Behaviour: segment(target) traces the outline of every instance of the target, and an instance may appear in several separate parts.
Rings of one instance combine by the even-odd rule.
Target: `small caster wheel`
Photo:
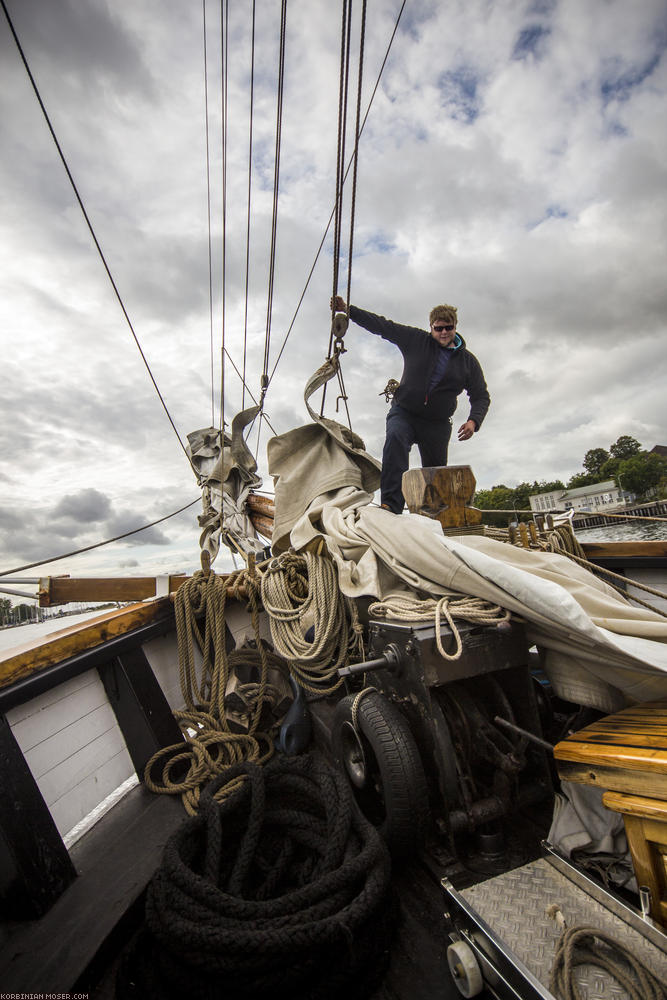
[[[483,980],[480,968],[472,948],[464,940],[458,940],[449,945],[447,949],[447,957],[449,968],[459,993],[464,997],[469,998],[478,996],[483,991]]]

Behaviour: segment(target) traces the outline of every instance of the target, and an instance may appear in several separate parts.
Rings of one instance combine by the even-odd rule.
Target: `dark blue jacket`
[[[462,338],[460,347],[454,350],[441,381],[428,392],[429,378],[439,352],[446,349],[439,345],[429,332],[409,326],[399,324],[380,316],[350,305],[350,318],[357,324],[397,346],[403,355],[404,368],[399,386],[394,396],[394,401],[411,413],[434,420],[448,420],[455,411],[458,395],[465,390],[470,398],[470,417],[479,429],[490,405],[490,399],[482,369],[476,357],[468,351]]]

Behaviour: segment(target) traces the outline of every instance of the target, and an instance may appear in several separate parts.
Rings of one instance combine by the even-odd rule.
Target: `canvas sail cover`
[[[269,468],[276,485],[274,547],[302,549],[322,537],[337,565],[340,589],[349,597],[369,596],[379,599],[406,591],[421,596],[472,595],[502,606],[526,621],[528,637],[542,652],[544,668],[557,695],[610,713],[630,703],[667,697],[667,620],[651,610],[635,607],[586,569],[562,555],[519,548],[478,535],[444,536],[438,522],[419,515],[404,514],[399,517],[372,504],[372,491],[377,487],[378,462],[317,419],[315,423],[268,442]]]

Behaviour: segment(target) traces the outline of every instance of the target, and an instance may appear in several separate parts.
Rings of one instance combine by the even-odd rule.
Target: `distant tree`
[[[640,453],[643,450],[641,444],[635,439],[628,435],[623,435],[618,438],[616,442],[609,447],[611,457],[622,461]]]
[[[489,490],[481,490],[476,492],[473,499],[473,504],[482,509],[498,509],[503,510],[512,509],[513,495],[514,491],[503,484],[494,486]]]
[[[16,622],[29,621],[34,617],[34,606],[26,603],[22,603],[15,606],[14,611],[14,619]]]
[[[619,463],[615,479],[620,488],[633,493],[640,497],[654,491],[661,481],[667,474],[667,459],[656,454],[648,453],[644,451],[634,455]]]
[[[600,471],[602,479],[606,480],[609,479],[615,479],[622,459],[615,457],[610,457],[602,466]]]
[[[10,621],[11,615],[11,610],[12,606],[9,598],[0,598],[0,625],[5,625]]]
[[[583,472],[574,474],[567,483],[567,489],[575,489],[584,486],[593,484],[600,481],[600,474],[592,474]]]
[[[489,514],[483,519],[490,524],[502,527],[506,526],[509,519],[506,512],[514,510],[514,490],[502,484],[494,486],[489,490],[478,490],[473,497],[473,506],[485,511],[496,510],[504,511],[499,515]]]
[[[522,482],[512,490],[512,501],[514,508],[519,511],[530,509],[530,496],[536,492],[532,484],[526,482]]]
[[[529,495],[533,495],[541,493],[546,493],[565,489],[566,488],[564,484],[561,480],[557,480],[553,481],[534,481]]]
[[[599,447],[588,450],[584,457],[583,465],[589,475],[600,477],[601,473],[601,468],[605,462],[610,458],[609,453],[604,449]]]

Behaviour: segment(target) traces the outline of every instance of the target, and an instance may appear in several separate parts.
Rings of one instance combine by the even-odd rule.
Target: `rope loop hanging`
[[[269,682],[270,670],[279,670],[285,677],[289,671],[283,659],[266,648],[260,634],[261,587],[259,576],[244,569],[224,579],[213,572],[198,571],[178,589],[175,600],[180,686],[185,708],[174,715],[184,735],[184,741],[159,750],[146,765],[144,781],[149,790],[157,793],[181,795],[187,812],[193,816],[198,810],[201,789],[209,781],[229,768],[244,761],[263,763],[272,756],[274,748],[272,735],[259,727],[267,717],[265,705],[277,700],[276,690]],[[246,602],[249,611],[257,649],[226,650],[225,608],[228,597]],[[246,684],[244,692],[249,714],[247,732],[232,731],[228,721],[228,686],[233,675],[240,666],[250,668],[260,681]],[[201,666],[197,669],[196,648],[201,653]]]

